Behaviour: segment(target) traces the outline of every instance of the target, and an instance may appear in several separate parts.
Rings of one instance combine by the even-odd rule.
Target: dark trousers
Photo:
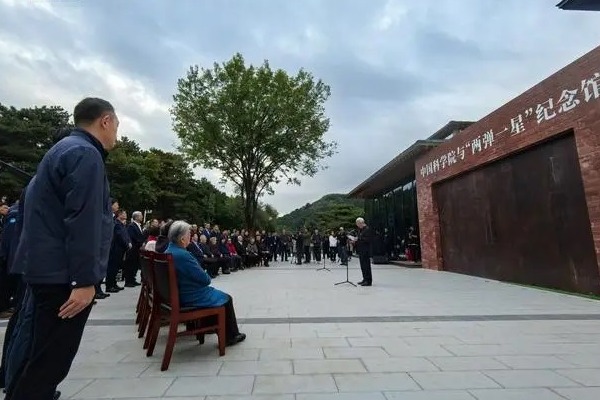
[[[16,293],[19,278],[15,275],[9,274],[7,267],[4,261],[0,260],[0,281],[0,312],[5,311],[14,306],[14,297]]]
[[[106,288],[113,288],[117,286],[117,278],[118,272],[121,267],[123,256],[121,253],[120,256],[109,257],[109,260],[107,269],[106,284]]]
[[[320,246],[314,246],[313,249],[313,255],[316,262],[320,262],[321,260],[321,254],[322,250]]]
[[[347,248],[344,246],[338,246],[338,251],[340,259],[342,265],[344,265],[348,264],[348,255]]]
[[[91,310],[91,305],[72,318],[68,319],[62,319],[58,317],[60,307],[66,302],[70,295],[72,289],[67,285],[31,285],[34,305],[33,338],[31,351],[23,372],[16,379],[13,389],[9,391],[5,400],[52,400],[57,387],[67,376],[73,360],[77,354],[85,326]]]
[[[233,304],[233,300],[231,296],[227,294],[228,300],[223,306],[225,307],[225,320],[226,338],[226,342],[230,342],[240,333],[237,321]],[[211,317],[209,320],[207,317],[206,322],[210,325],[216,325],[216,317]]]
[[[368,283],[372,283],[372,279],[371,262],[370,255],[366,254],[359,254],[359,260],[364,282]]]
[[[304,246],[304,255],[305,263],[310,263],[311,261],[311,253],[310,246]]]
[[[126,284],[135,283],[136,281],[137,273],[140,268],[140,262],[139,249],[132,249],[127,253],[127,257],[125,263],[124,273],[124,277]]]
[[[10,340],[12,336],[19,317],[19,312],[21,308],[25,290],[26,286],[22,281],[21,276],[18,276],[18,282],[17,291],[15,297],[15,311],[8,321],[4,337],[4,340],[2,354],[0,369],[0,388],[5,388],[5,376],[7,359],[6,358]]]

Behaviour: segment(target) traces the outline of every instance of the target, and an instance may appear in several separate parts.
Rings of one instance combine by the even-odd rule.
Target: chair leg
[[[150,306],[146,301],[142,306],[141,315],[142,315],[138,330],[138,338],[142,338],[145,334],[147,329],[148,324],[151,311]]]
[[[225,317],[225,313],[224,308],[218,315],[218,341],[219,355],[221,356],[225,356],[226,336]]]
[[[177,337],[178,324],[175,320],[171,320],[170,325],[168,336],[162,363],[161,367],[161,371],[164,371],[168,369]]]
[[[152,312],[150,320],[150,324],[144,345],[147,350],[147,357],[151,357],[157,341],[159,333],[161,323],[160,319],[160,315],[154,312]]]
[[[144,298],[145,289],[146,288],[142,287],[139,294],[137,303],[136,308],[136,315],[137,313],[136,320],[136,324],[139,324],[141,319],[140,316],[140,311],[142,307]]]

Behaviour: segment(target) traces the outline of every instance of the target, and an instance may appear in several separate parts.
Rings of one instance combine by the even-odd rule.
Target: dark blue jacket
[[[0,243],[0,258],[2,258],[6,264],[6,268],[9,273],[11,272],[14,258],[19,238],[18,239],[19,233],[19,209],[18,205],[13,205],[9,210],[5,220],[4,228],[1,242]]]
[[[172,254],[177,276],[177,280],[180,302],[182,307],[220,307],[228,301],[228,295],[210,286],[211,280],[209,276],[199,265],[195,257],[187,250],[170,242],[166,252]]]
[[[104,164],[106,153],[97,139],[81,129],[75,129],[70,135],[57,143],[48,151],[39,164],[35,178],[30,183],[26,194],[21,241],[26,259],[24,267],[24,280],[30,284],[67,284],[73,287],[82,287],[97,284],[105,277],[113,232],[113,217],[110,204],[109,187]]]
[[[117,219],[114,220],[113,237],[110,253],[110,262],[119,264],[122,260],[131,243],[127,229],[127,228],[122,222]]]

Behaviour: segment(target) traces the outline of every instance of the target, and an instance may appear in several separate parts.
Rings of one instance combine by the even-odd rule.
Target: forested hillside
[[[360,216],[364,213],[364,202],[360,199],[353,199],[343,194],[329,194],[312,203],[308,203],[304,206],[278,218],[277,224],[280,229],[297,230],[298,228],[305,227],[312,229],[317,228],[322,231],[334,229],[337,230],[341,226],[347,228],[354,227],[356,218]]]

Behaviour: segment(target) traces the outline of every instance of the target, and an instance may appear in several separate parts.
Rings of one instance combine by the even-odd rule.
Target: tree
[[[247,228],[254,228],[260,198],[264,193],[273,194],[273,185],[283,181],[300,185],[300,176],[314,176],[322,166],[322,161],[335,153],[336,143],[325,141],[324,136],[329,127],[329,120],[325,115],[324,104],[330,94],[330,88],[320,80],[316,81],[311,74],[302,70],[292,77],[280,69],[273,71],[266,60],[260,67],[246,66],[243,57],[238,53],[230,60],[220,65],[215,63],[211,70],[192,65],[185,77],[178,81],[172,112],[174,129],[181,141],[180,151],[195,165],[219,170],[225,179],[234,183],[243,202],[244,216]]]
[[[54,132],[58,129],[68,126],[69,122],[69,113],[60,107],[39,107],[18,109],[14,107],[7,107],[0,103],[0,159],[32,175],[35,174],[38,163],[54,143]],[[0,185],[1,191],[0,196],[7,196],[10,202],[18,199],[23,188],[29,180],[19,177],[8,171],[3,170],[0,174]]]

